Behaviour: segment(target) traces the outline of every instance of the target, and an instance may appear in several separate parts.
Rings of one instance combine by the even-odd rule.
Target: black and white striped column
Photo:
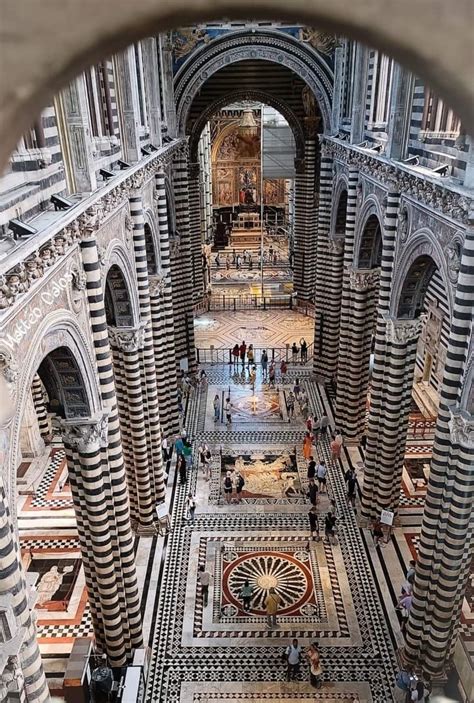
[[[138,522],[137,531],[141,533],[154,532],[155,502],[152,484],[152,468],[149,461],[149,453],[143,389],[142,355],[145,343],[145,324],[135,328],[120,327],[116,328],[109,327],[109,338],[114,354],[114,369],[120,368],[121,385],[125,384],[125,389],[121,389],[120,395],[126,395],[126,401],[122,398],[119,408],[123,402],[126,421],[125,430],[130,443],[127,449],[131,454],[132,462],[131,466],[132,480],[134,492],[134,506]]]
[[[159,413],[157,382],[154,349],[148,271],[143,204],[140,190],[133,190],[129,199],[131,216],[133,223],[133,238],[135,265],[138,284],[138,289],[140,312],[140,318],[143,325],[143,348],[140,353],[141,359],[143,406],[146,436],[146,443],[151,484],[154,501],[159,503],[165,499],[165,487],[161,443],[161,431]],[[137,491],[139,498],[141,493]]]
[[[342,291],[343,259],[344,243],[343,239],[333,239],[329,237],[330,229],[333,180],[333,158],[323,154],[321,159],[319,204],[318,213],[316,277],[315,286],[315,330],[313,368],[316,375],[327,380],[334,380],[337,368],[341,299]]]
[[[472,374],[466,372],[473,362],[474,349],[472,343],[474,284],[474,227],[466,231],[456,292],[447,352],[429,480],[421,531],[414,589],[414,599],[407,628],[405,654],[408,661],[433,679],[443,676],[453,654],[459,630],[462,600],[470,570],[473,546],[474,464],[474,422],[472,402]]]
[[[189,209],[190,237],[192,268],[192,280],[193,300],[194,304],[202,302],[204,297],[204,284],[202,260],[203,234],[203,227],[202,209],[204,205],[204,194],[202,191],[200,181],[200,167],[199,163],[190,163],[188,171],[189,183]]]
[[[37,418],[40,435],[43,439],[43,440],[49,437],[50,433],[50,425],[45,400],[43,384],[38,374],[35,374],[32,385],[32,392],[33,402]]]
[[[21,559],[20,547],[17,535],[13,527],[11,516],[0,472],[0,599],[3,605],[9,603],[12,609],[15,622],[19,630],[24,628],[23,642],[19,654],[19,660],[24,682],[24,689],[21,700],[27,700],[33,703],[45,703],[51,700],[42,664],[37,639],[36,629],[29,603],[29,595]],[[12,636],[16,635],[15,631]]]
[[[160,271],[157,280],[150,280],[150,297],[155,355],[155,361],[157,365],[157,373],[158,393],[161,425],[165,436],[170,436],[179,432],[179,422],[174,323],[170,252],[168,215],[166,195],[166,179],[164,170],[160,167],[155,176],[156,191],[155,195],[158,223]]]
[[[86,289],[102,404],[109,410],[108,423],[108,446],[102,449],[104,480],[108,483],[110,493],[109,528],[111,532],[115,554],[115,572],[112,578],[116,577],[120,584],[119,594],[122,605],[123,632],[128,634],[130,645],[126,653],[128,658],[132,655],[133,648],[143,646],[140,606],[135,565],[134,542],[130,522],[130,511],[125,471],[114,381],[112,359],[108,336],[102,280],[96,240],[92,229],[87,228],[83,234],[81,245],[81,254],[86,277]]]
[[[194,323],[192,277],[192,265],[190,235],[188,184],[188,158],[187,147],[179,150],[174,158],[173,169],[173,182],[175,202],[177,233],[171,247],[171,261],[173,300],[175,329],[175,343],[177,372],[180,373],[180,364],[187,360],[189,371],[196,371],[196,361],[194,335]]]
[[[316,155],[316,139],[308,137],[305,141],[305,153],[303,161],[295,160],[296,173],[295,178],[295,201],[294,234],[293,273],[294,289],[298,298],[307,301],[312,301],[314,297],[314,289],[316,273],[316,216],[317,212]]]

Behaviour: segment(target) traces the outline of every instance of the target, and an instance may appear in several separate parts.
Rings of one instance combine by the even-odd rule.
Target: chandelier
[[[257,136],[258,132],[258,126],[254,116],[253,110],[250,106],[243,109],[243,114],[238,126],[239,131],[242,135],[251,136]]]

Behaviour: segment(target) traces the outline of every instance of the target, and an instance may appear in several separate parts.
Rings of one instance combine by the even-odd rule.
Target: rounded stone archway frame
[[[4,167],[13,148],[38,113],[65,84],[89,65],[124,48],[135,40],[174,27],[224,18],[237,19],[252,17],[256,19],[297,21],[361,41],[387,53],[425,79],[460,116],[467,129],[472,131],[474,122],[474,84],[470,70],[474,57],[472,34],[474,7],[472,0],[457,0],[454,6],[445,0],[318,0],[230,0],[103,0],[43,0],[40,5],[36,0],[1,0],[2,33],[0,53],[2,76],[0,83],[0,166]],[[54,29],[54,42],[50,37]]]
[[[211,119],[213,115],[231,102],[236,102],[242,100],[247,100],[264,103],[276,109],[287,121],[292,131],[293,136],[295,140],[295,157],[300,159],[304,158],[304,133],[300,122],[292,110],[279,100],[266,91],[260,91],[250,90],[240,91],[238,90],[231,95],[227,95],[220,98],[214,102],[202,114],[192,127],[190,134],[189,149],[190,147],[190,159],[193,163],[197,161],[197,152],[200,136],[207,122]]]

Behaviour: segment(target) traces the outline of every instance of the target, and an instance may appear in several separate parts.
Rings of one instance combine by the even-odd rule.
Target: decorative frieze
[[[67,420],[62,420],[61,425],[62,437],[65,444],[84,453],[92,451],[98,447],[106,447],[108,440],[108,412],[102,411],[95,416],[89,419]]]
[[[394,319],[390,318],[387,320],[386,335],[387,342],[395,344],[405,344],[412,340],[417,340],[421,333],[426,320],[426,315],[422,314],[417,319]]]
[[[145,324],[143,323],[136,327],[108,327],[109,340],[112,346],[124,352],[135,352],[141,349],[143,349],[145,340]]]
[[[457,407],[455,408],[450,408],[450,414],[449,427],[453,444],[462,446],[467,449],[474,449],[474,416],[471,415]]]
[[[469,211],[472,206],[473,200],[465,195],[448,189],[445,184],[437,184],[420,175],[409,173],[393,163],[375,154],[369,154],[333,138],[323,138],[322,143],[322,155],[334,158],[358,168],[360,172],[369,175],[393,190],[412,196],[421,203],[463,224],[469,224]]]
[[[378,284],[380,275],[380,271],[379,267],[374,269],[350,269],[350,285],[351,289],[360,292],[369,290]]]

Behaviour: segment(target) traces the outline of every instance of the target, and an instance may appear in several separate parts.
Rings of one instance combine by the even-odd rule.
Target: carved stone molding
[[[421,333],[424,324],[426,320],[426,315],[422,314],[418,318],[410,320],[389,318],[387,321],[386,334],[386,339],[388,343],[405,344],[412,340],[417,340]]]
[[[130,214],[126,213],[124,221],[125,230],[129,232],[133,231],[134,225],[133,220]]]
[[[453,444],[460,445],[467,449],[474,449],[474,416],[471,415],[457,407],[453,408],[450,408],[450,414],[449,427]]]
[[[336,255],[342,254],[344,250],[344,238],[338,237],[340,238],[328,238],[328,249],[329,253]]]
[[[356,166],[361,173],[367,174],[386,185],[392,190],[411,196],[426,206],[464,224],[469,225],[469,211],[472,207],[472,199],[460,193],[448,189],[447,185],[431,182],[424,177],[414,173],[410,173],[397,166],[393,162],[389,162],[381,156],[360,151],[333,137],[325,137],[322,141],[322,155],[332,157],[341,161],[350,166]]]
[[[379,267],[374,269],[350,269],[350,285],[351,289],[360,292],[366,291],[372,288],[378,284],[380,273]]]
[[[154,275],[149,275],[149,290],[152,297],[162,296],[166,288],[167,280],[167,274],[162,272]]]
[[[0,373],[3,377],[5,381],[9,386],[15,383],[18,377],[18,366],[11,352],[7,350],[0,350]]]
[[[76,265],[71,271],[72,279],[71,283],[73,290],[80,292],[86,289],[87,278],[84,270]]]
[[[446,248],[445,252],[447,263],[448,275],[451,282],[455,284],[457,281],[461,265],[462,249],[462,239],[456,235]]]
[[[61,426],[62,438],[65,444],[83,453],[96,450],[99,447],[106,447],[108,443],[108,411],[102,412],[89,419],[65,420],[61,421]]]
[[[400,212],[399,216],[398,225],[398,234],[402,243],[403,243],[407,240],[409,232],[409,215],[408,210],[405,206]]]
[[[136,327],[115,327],[109,326],[108,329],[109,341],[112,346],[124,352],[136,352],[143,349],[145,340],[145,324],[143,323]]]

